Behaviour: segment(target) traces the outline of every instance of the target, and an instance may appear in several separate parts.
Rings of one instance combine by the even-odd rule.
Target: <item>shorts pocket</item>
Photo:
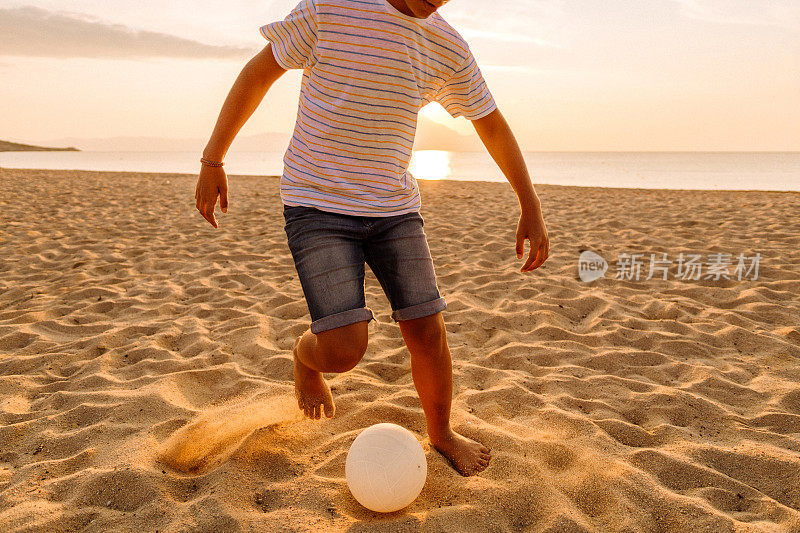
[[[318,210],[303,206],[284,206],[283,217],[284,215],[285,224],[284,229],[286,230],[290,224],[305,217],[309,217],[319,212]]]

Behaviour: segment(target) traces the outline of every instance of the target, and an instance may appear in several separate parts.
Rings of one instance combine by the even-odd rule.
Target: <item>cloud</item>
[[[502,32],[488,31],[470,28],[463,28],[460,33],[467,39],[478,38],[483,38],[491,40],[499,41],[523,43],[531,43],[543,47],[548,47],[559,48],[564,46],[558,44],[524,34],[509,32]]]
[[[740,24],[776,26],[794,29],[800,29],[800,2],[796,0],[674,0],[680,7],[680,11],[684,16],[700,20],[722,24]]]
[[[488,64],[483,64],[479,66],[481,71],[486,72],[496,71],[499,72],[531,73],[535,71],[532,67],[519,65],[510,65]]]
[[[562,48],[567,40],[566,31],[570,26],[564,0],[493,0],[489,2],[476,2],[463,5],[456,2],[449,3],[442,11],[444,18],[454,26],[465,38],[476,37],[499,42],[513,42],[543,47]]]
[[[62,11],[55,12],[31,6],[0,10],[0,56],[75,57],[110,58],[136,58],[159,57],[194,58],[230,58],[239,59],[255,51],[251,49],[229,46],[215,46],[168,34],[133,29],[123,25],[110,23],[85,14]]]

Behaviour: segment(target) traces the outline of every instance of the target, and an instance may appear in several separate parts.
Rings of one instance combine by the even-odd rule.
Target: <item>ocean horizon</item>
[[[708,152],[665,151],[633,152],[562,151],[534,152],[528,151],[523,153],[534,185],[539,184],[648,189],[800,191],[800,152]],[[9,168],[197,174],[200,168],[199,155],[196,151],[80,151],[76,152],[0,152],[0,168]],[[434,150],[414,151],[409,170],[416,179],[434,180],[508,182],[488,152],[461,152]],[[283,152],[232,151],[227,154],[225,170],[230,175],[280,176],[283,168]]]

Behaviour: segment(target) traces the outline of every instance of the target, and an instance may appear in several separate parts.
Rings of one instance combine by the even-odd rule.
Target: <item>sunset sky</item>
[[[452,0],[438,12],[466,38],[500,107],[524,150],[711,150],[800,151],[800,2],[792,0]],[[139,136],[208,139],[228,90],[246,61],[266,44],[258,26],[286,17],[296,0],[139,0],[135,2],[112,0],[0,0],[0,139],[36,144],[64,138]],[[289,71],[273,87],[239,136],[292,131],[301,71]],[[423,110],[427,118],[465,134],[473,131],[469,121],[452,119],[436,103]]]

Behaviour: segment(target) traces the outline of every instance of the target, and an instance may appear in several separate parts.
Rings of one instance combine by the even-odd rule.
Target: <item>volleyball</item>
[[[376,512],[392,512],[406,507],[416,499],[424,486],[427,475],[427,465],[425,453],[419,441],[410,431],[396,424],[390,423],[379,423],[364,429],[353,441],[346,456],[345,473],[347,484],[355,499],[365,507]]]

